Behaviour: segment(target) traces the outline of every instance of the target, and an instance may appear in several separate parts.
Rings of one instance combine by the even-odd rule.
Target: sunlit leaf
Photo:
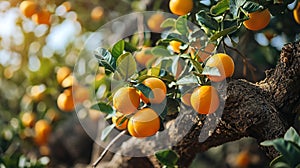
[[[99,103],[93,105],[89,108],[96,110],[100,110],[98,111],[108,114],[113,114],[115,111],[111,106],[103,102],[99,102]]]
[[[114,75],[114,78],[118,80],[123,80],[125,81],[130,77],[136,72],[137,66],[134,58],[131,53],[124,53],[118,58],[117,62],[117,66],[116,71]]]
[[[115,44],[112,49],[112,56],[117,60],[119,56],[123,53],[125,45],[125,44],[124,40],[121,40]]]
[[[173,27],[174,29],[176,20],[172,18],[167,18],[169,19],[164,20],[162,24],[159,26],[162,28],[164,28]]]
[[[104,69],[107,69],[111,71],[112,72],[114,72],[116,67],[116,62],[114,58],[108,50],[103,48],[97,48],[94,53],[101,67],[102,66],[106,68]]]
[[[192,75],[187,75],[179,79],[176,83],[178,85],[182,85],[197,84],[198,82],[198,81],[196,77],[197,76],[190,74]]]
[[[176,21],[176,22],[175,26],[177,31],[182,35],[183,35],[187,36],[188,34],[187,18],[184,16],[180,16]]]
[[[171,56],[170,51],[165,48],[158,46],[157,47],[153,47],[151,50],[151,53],[155,56],[160,57],[164,57]]]
[[[230,1],[228,0],[223,0],[219,1],[216,5],[212,6],[210,10],[211,14],[216,15],[220,15],[224,13],[225,11],[229,10],[229,5]]]
[[[230,0],[230,11],[233,15],[235,19],[236,17],[237,19],[240,7],[242,7],[242,5],[247,1],[245,0]]]
[[[251,13],[263,8],[260,4],[250,1],[248,1],[246,2],[245,3],[243,6],[243,9],[250,13]]]

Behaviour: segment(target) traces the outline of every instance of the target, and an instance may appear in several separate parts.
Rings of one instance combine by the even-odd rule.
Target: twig
[[[120,137],[126,133],[127,133],[127,130],[123,130],[125,131],[120,132],[108,145],[101,154],[98,158],[92,165],[93,168],[97,168],[96,167],[101,161],[104,157],[106,153],[107,153],[109,149]]]
[[[250,64],[246,56],[237,49],[226,44],[226,43],[223,39],[222,42],[224,46],[225,47],[230,49],[236,52],[242,57],[244,66],[248,67],[251,73],[253,80],[256,80],[256,78],[253,72],[257,70],[256,69],[251,63]],[[246,75],[245,73],[244,75]]]

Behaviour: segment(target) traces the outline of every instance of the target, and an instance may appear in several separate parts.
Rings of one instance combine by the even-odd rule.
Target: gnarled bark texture
[[[205,117],[197,116],[188,109],[174,121],[169,121],[167,129],[169,133],[157,136],[165,136],[170,139],[176,139],[185,128],[185,125],[192,122],[193,125],[191,129],[187,129],[188,133],[184,137],[171,147],[179,154],[180,158],[178,163],[180,167],[188,167],[191,163],[197,153],[204,151],[212,147],[216,146],[245,137],[254,137],[259,142],[272,139],[283,136],[286,131],[293,123],[295,119],[295,113],[299,113],[300,109],[300,42],[286,44],[282,50],[278,64],[274,70],[270,70],[266,72],[266,78],[262,81],[258,83],[251,83],[245,80],[228,80],[226,86],[220,86],[219,90],[221,90],[220,94],[224,101],[219,110],[214,114]],[[137,167],[162,167],[157,162],[153,156],[146,158],[132,158],[119,155],[114,155],[111,161],[101,163],[98,167]],[[124,143],[120,148],[120,152],[129,150],[127,148],[134,148],[141,151],[148,151],[160,145],[159,143],[149,143],[147,139],[135,140],[131,138]],[[270,158],[275,158],[278,154],[273,148],[267,147],[262,147],[263,149]],[[209,137],[206,139],[199,139],[199,136]],[[217,123],[216,128],[214,123]]]

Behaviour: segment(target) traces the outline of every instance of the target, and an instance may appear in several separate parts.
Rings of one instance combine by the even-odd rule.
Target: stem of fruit
[[[101,161],[104,157],[106,153],[107,153],[109,149],[120,137],[126,133],[127,133],[127,130],[125,130],[121,132],[107,145],[107,146],[98,158],[92,165],[93,168],[97,168],[96,167]]]

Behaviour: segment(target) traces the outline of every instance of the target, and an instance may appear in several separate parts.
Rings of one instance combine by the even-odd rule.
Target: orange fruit
[[[61,84],[65,78],[67,78],[71,73],[71,69],[65,66],[64,67],[60,67],[57,71],[56,78],[58,83]]]
[[[92,10],[90,15],[93,21],[97,21],[101,20],[104,14],[104,9],[100,6],[96,6],[98,7],[93,8],[93,10]]]
[[[34,1],[26,0],[28,1],[22,1],[19,7],[20,10],[23,15],[27,17],[31,17],[34,13],[36,13],[38,6]]]
[[[217,91],[214,87],[210,86],[200,86],[195,89],[191,95],[191,96],[190,100],[192,108],[200,114],[209,114],[213,113],[218,109],[220,101],[219,100],[219,96]]]
[[[175,53],[180,53],[180,50],[181,42],[177,41],[172,41],[171,40],[170,45],[172,49]]]
[[[135,58],[138,63],[143,66],[146,66],[149,61],[155,57],[151,54],[151,48],[149,47],[143,47],[142,50],[136,53]]]
[[[155,13],[157,14],[153,14],[149,19],[148,18],[147,25],[151,31],[157,32],[161,32],[162,28],[159,26],[163,23],[164,19],[164,16],[160,13]]]
[[[118,111],[124,114],[130,114],[136,111],[139,106],[140,102],[140,97],[136,89],[132,87],[122,87],[114,94],[113,99],[113,105],[116,109]]]
[[[37,121],[34,128],[35,132],[35,138],[34,136],[35,142],[39,145],[45,145],[48,141],[49,135],[51,132],[51,126],[46,120],[40,119],[42,120]]]
[[[158,104],[162,102],[166,97],[167,88],[164,82],[158,78],[152,77],[148,78],[143,81],[143,84],[151,89],[153,93],[153,98],[148,98],[140,92],[141,98],[145,103],[151,103]]]
[[[70,89],[63,90],[65,91],[59,95],[57,99],[57,104],[59,109],[63,111],[69,112],[74,110],[75,109],[74,100],[73,102],[72,88],[68,88]]]
[[[248,167],[248,164],[249,166],[251,160],[248,152],[247,151],[243,151],[239,153],[236,158],[235,163],[238,168],[244,168]]]
[[[24,126],[27,127],[33,127],[35,123],[36,117],[34,113],[32,112],[25,112],[21,117],[21,121]]]
[[[182,103],[186,105],[187,106],[191,106],[191,95],[193,94],[189,93],[184,93],[186,94],[182,95],[181,99]]]
[[[42,10],[32,15],[32,20],[37,24],[45,24],[50,25],[50,21],[51,13],[47,10],[43,9],[45,10]]]
[[[128,130],[129,134],[135,137],[148,137],[153,135],[159,130],[160,126],[160,119],[158,115],[153,109],[149,108],[145,108],[143,109],[138,111],[129,119],[128,126]]]
[[[269,24],[271,17],[271,15],[268,9],[265,9],[265,10],[249,13],[249,19],[243,22],[244,25],[247,29],[255,31],[260,30],[264,28]]]
[[[219,71],[221,76],[215,76],[209,75],[208,77],[211,81],[215,82],[219,82],[227,78],[232,76],[234,72],[234,63],[231,57],[228,55],[224,53],[219,53],[210,57],[207,61],[205,66],[212,67],[216,67]]]
[[[62,82],[61,85],[63,88],[67,88],[72,86],[75,85],[76,81],[75,77],[72,75],[67,76]]]
[[[193,0],[170,0],[169,5],[170,11],[174,14],[178,15],[182,16],[180,15],[185,15],[189,13],[193,8]]]
[[[39,101],[44,97],[46,89],[46,86],[42,84],[43,85],[35,85],[31,87],[30,92],[30,97],[35,101]]]
[[[300,23],[300,2],[298,2],[296,7],[293,11],[293,15],[295,20],[299,25]]]
[[[112,121],[115,125],[117,129],[121,130],[125,130],[127,128],[128,120],[127,118],[122,124],[120,124],[123,120],[125,116],[125,118],[127,117],[123,114],[119,112],[117,112],[115,116],[112,117]]]

